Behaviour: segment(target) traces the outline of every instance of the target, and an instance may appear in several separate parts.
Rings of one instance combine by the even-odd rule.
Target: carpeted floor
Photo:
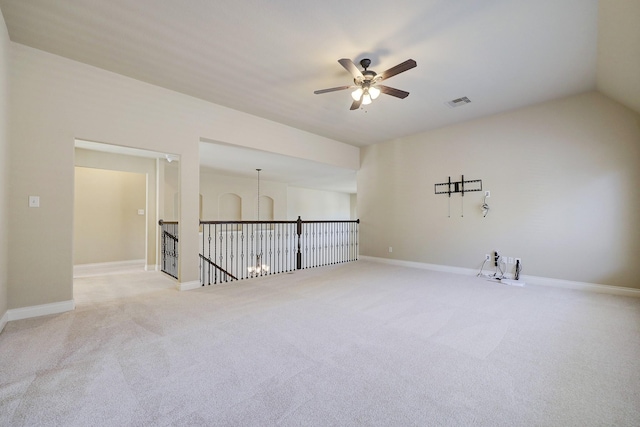
[[[0,336],[0,426],[47,425],[72,426],[220,425],[235,426],[338,426],[359,425],[396,426],[640,426],[640,299],[539,287],[511,287],[471,277],[359,261],[351,263],[181,292],[175,290],[173,281],[155,272],[134,271],[77,277],[74,292],[77,309],[68,313],[10,322]]]

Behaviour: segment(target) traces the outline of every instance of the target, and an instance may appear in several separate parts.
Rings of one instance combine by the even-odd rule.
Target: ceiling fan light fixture
[[[374,87],[377,83],[409,70],[417,66],[416,60],[411,59],[407,60],[379,74],[373,71],[368,69],[371,61],[365,58],[360,61],[363,71],[361,71],[351,59],[343,58],[338,60],[339,64],[352,75],[354,85],[348,86],[342,86],[318,90],[314,91],[314,94],[321,94],[355,88],[351,95],[354,101],[351,106],[350,110],[355,110],[359,109],[361,105],[369,105],[382,93],[401,99],[406,98],[410,93],[387,86]]]

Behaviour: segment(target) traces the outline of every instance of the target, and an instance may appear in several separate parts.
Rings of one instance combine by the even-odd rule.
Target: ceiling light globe
[[[377,88],[372,86],[372,87],[369,88],[368,92],[371,98],[372,99],[376,99],[380,94],[380,90]]]
[[[370,95],[369,94],[365,94],[364,96],[363,94],[362,103],[363,105],[367,105],[371,104],[372,100]]]
[[[359,101],[362,96],[363,92],[362,88],[359,88],[354,91],[353,91],[351,95],[354,101]]]

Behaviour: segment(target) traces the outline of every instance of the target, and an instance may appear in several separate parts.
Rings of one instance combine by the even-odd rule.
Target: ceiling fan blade
[[[378,75],[376,80],[380,81],[394,76],[398,74],[413,68],[417,66],[416,60],[410,59],[403,62],[379,74]]]
[[[344,58],[337,61],[354,77],[354,79],[358,81],[363,81],[364,77],[362,73],[350,59],[349,59]]]
[[[314,91],[314,94],[320,94],[337,91],[344,90],[351,88],[353,86],[342,86],[338,87],[330,88],[319,90]]]
[[[363,97],[362,95],[359,99],[360,100],[354,100],[350,108],[350,110],[355,110],[359,109],[362,103]]]
[[[376,87],[383,93],[399,98],[403,99],[407,97],[410,93],[408,92],[394,88],[382,85],[377,85],[374,87]]]

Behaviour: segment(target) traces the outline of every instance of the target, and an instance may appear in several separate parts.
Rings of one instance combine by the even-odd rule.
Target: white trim
[[[146,264],[148,265],[145,265],[145,271],[159,271],[159,265],[155,264],[151,265]]]
[[[521,280],[527,284],[553,287],[590,292],[594,292],[625,296],[640,297],[640,289],[607,285],[573,281],[566,280],[533,276],[522,276]],[[474,276],[477,274],[477,270],[465,268],[431,264],[391,259],[366,256],[359,255],[359,259],[367,261],[377,262],[406,267],[416,268]]]
[[[8,321],[20,320],[23,319],[61,313],[74,310],[75,308],[75,304],[74,300],[70,300],[59,302],[46,304],[7,310]]]
[[[431,264],[400,260],[359,255],[359,259],[363,260],[388,264],[400,266],[430,270],[458,274],[469,275],[473,275],[477,274],[477,270],[465,268]]]
[[[576,290],[609,294],[616,295],[636,297],[640,297],[640,289],[607,285],[583,282],[571,281],[559,279],[531,276],[521,276],[526,282],[534,285],[554,287],[566,289]]]
[[[145,259],[137,259],[135,260],[129,260],[109,262],[96,263],[82,264],[74,265],[74,269],[87,269],[107,267],[109,268],[126,267],[134,266],[139,265],[145,265]]]
[[[73,265],[73,273],[74,277],[83,277],[106,274],[109,272],[117,272],[120,270],[126,270],[134,268],[139,268],[143,270],[145,266],[145,259],[140,259],[136,260],[130,260],[110,262]]]
[[[200,281],[191,281],[189,282],[183,282],[176,284],[176,288],[181,291],[186,291],[200,288],[202,285]]]
[[[4,314],[0,320],[0,333],[1,333],[8,322],[9,318],[8,311],[4,313]]]

